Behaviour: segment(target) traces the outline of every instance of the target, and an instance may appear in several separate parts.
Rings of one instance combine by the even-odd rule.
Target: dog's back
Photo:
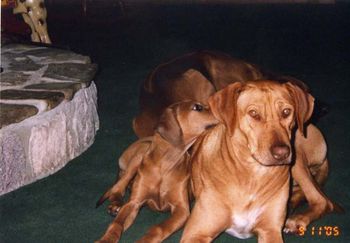
[[[267,75],[257,66],[241,60],[235,59],[226,54],[210,51],[199,51],[182,56],[160,65],[154,69],[140,87],[140,100],[139,98],[140,114],[133,120],[133,127],[137,136],[142,137],[152,135],[153,130],[159,120],[161,114],[167,106],[182,101],[190,99],[206,104],[210,95],[232,83],[260,79]]]

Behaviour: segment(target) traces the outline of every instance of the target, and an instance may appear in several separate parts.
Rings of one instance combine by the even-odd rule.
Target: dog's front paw
[[[107,209],[107,210],[110,215],[115,217],[118,213],[122,206],[124,205],[123,196],[122,194],[118,192],[119,193],[114,193],[109,197],[110,203],[110,204]]]
[[[119,201],[115,201],[111,202],[108,206],[107,210],[110,215],[116,217],[118,213],[123,205],[123,202]]]
[[[283,230],[285,233],[298,234],[302,231],[306,229],[309,223],[309,222],[308,218],[303,215],[299,214],[300,215],[294,215],[288,218],[286,222],[285,226]]]

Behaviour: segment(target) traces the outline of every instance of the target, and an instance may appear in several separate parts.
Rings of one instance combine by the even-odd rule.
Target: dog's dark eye
[[[203,106],[199,104],[195,104],[192,108],[192,110],[200,112],[203,110]]]
[[[283,109],[282,112],[282,116],[283,118],[287,118],[291,113],[291,109],[287,108],[285,109]]]
[[[248,113],[250,116],[256,120],[260,120],[261,118],[257,111],[255,110],[250,110]]]

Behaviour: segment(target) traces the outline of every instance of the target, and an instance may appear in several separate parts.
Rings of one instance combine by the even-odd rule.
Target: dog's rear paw
[[[293,215],[287,219],[284,229],[283,228],[284,233],[295,234],[300,234],[301,232],[305,231],[309,223],[306,217],[302,215]]]

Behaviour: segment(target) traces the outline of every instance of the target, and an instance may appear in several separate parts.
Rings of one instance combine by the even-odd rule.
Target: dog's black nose
[[[272,155],[275,159],[280,161],[286,159],[290,154],[290,150],[289,146],[285,145],[273,145],[270,150]]]

